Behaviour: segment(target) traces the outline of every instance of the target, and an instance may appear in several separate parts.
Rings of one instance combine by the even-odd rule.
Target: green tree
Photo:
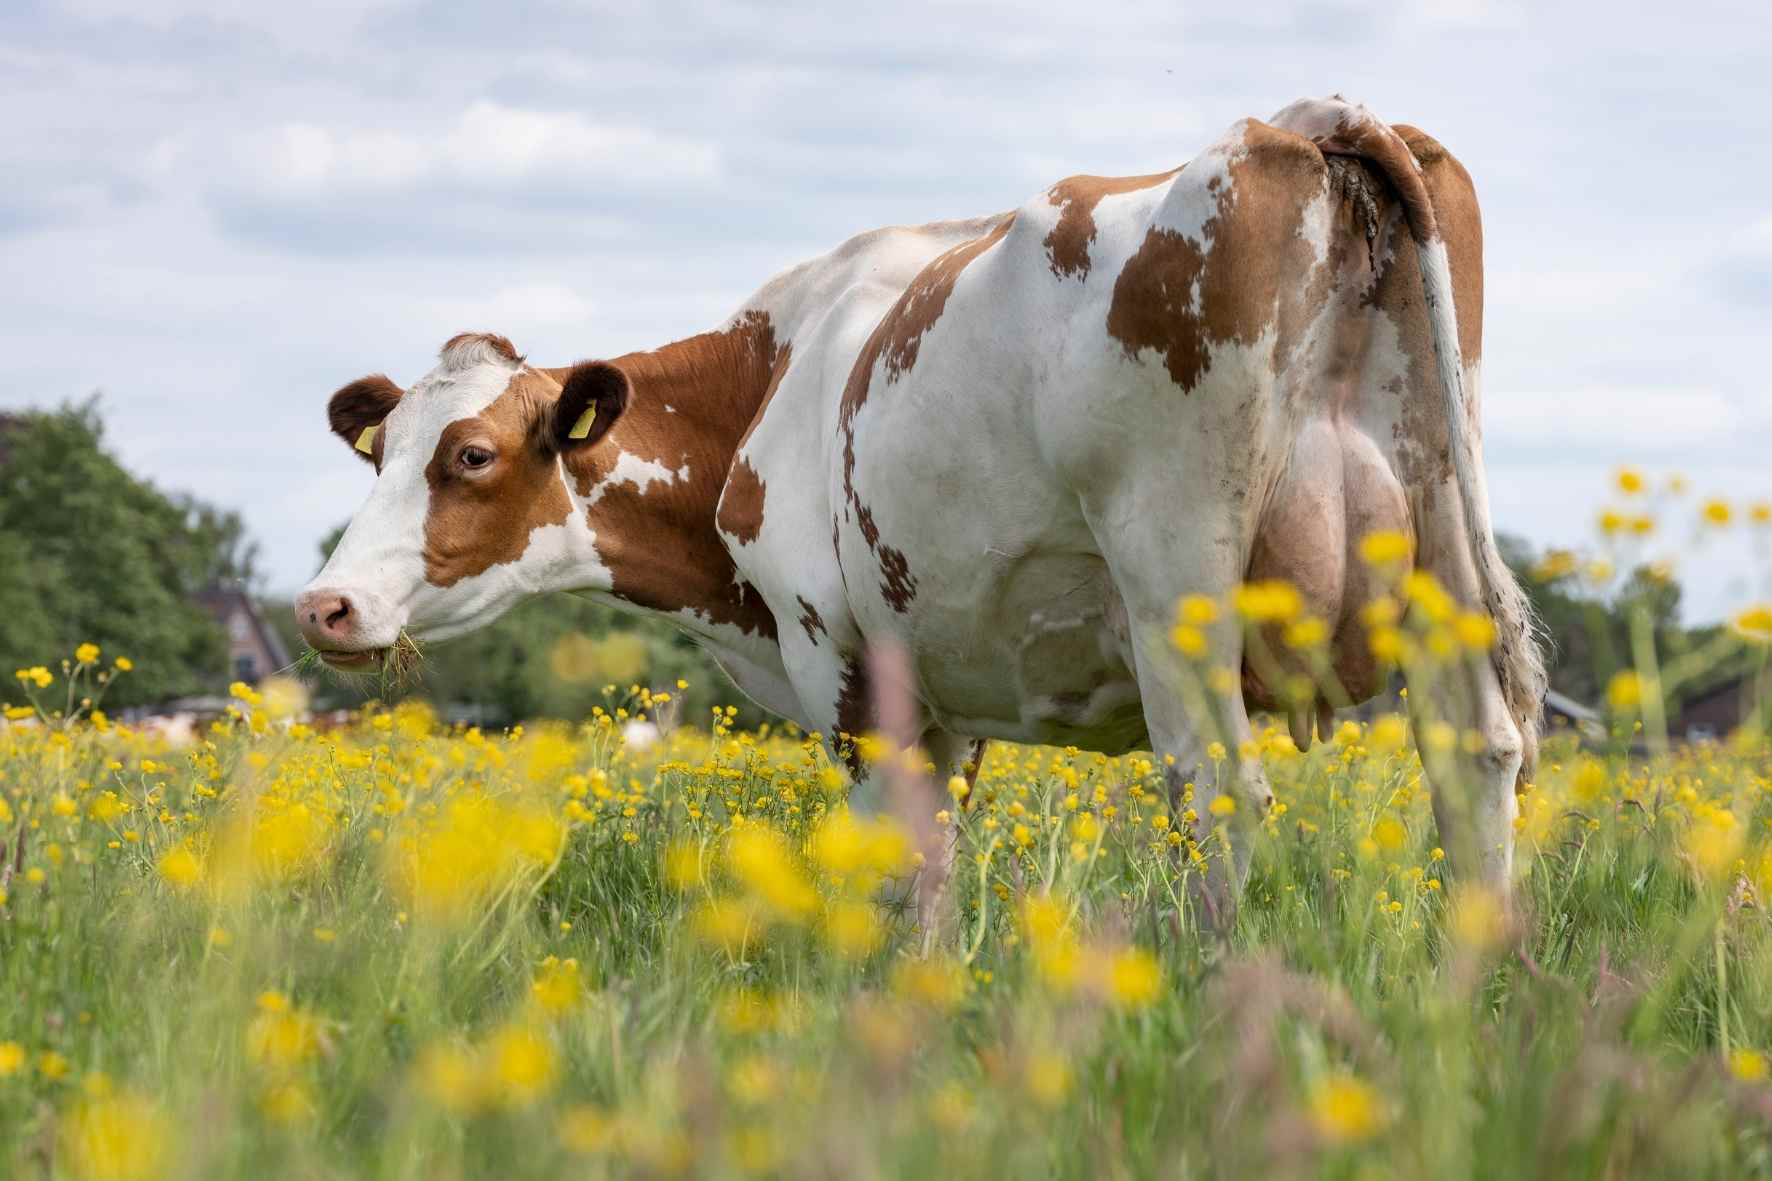
[[[214,577],[248,559],[251,551],[237,517],[184,497],[171,496],[132,476],[105,449],[97,396],[81,404],[0,419],[0,613],[0,669],[8,678],[15,667],[54,663],[83,642],[98,643],[109,657],[129,655],[137,670],[121,680],[107,703],[124,706],[193,692],[224,676],[226,645],[217,625],[190,597]]]
[[[1648,620],[1658,652],[1664,660],[1690,651],[1693,638],[1680,626],[1681,587],[1664,571],[1640,566],[1615,583],[1596,589],[1580,562],[1538,556],[1522,539],[1504,536],[1497,539],[1505,559],[1519,577],[1540,620],[1549,643],[1548,662],[1551,687],[1584,704],[1601,703],[1608,684],[1615,673],[1633,667],[1632,620],[1640,611]]]

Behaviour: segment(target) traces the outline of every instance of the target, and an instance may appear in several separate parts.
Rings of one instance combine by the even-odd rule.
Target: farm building
[[[250,596],[238,586],[216,584],[202,591],[195,598],[222,626],[227,638],[229,675],[232,679],[254,684],[289,665],[290,657],[282,639],[265,620]]]

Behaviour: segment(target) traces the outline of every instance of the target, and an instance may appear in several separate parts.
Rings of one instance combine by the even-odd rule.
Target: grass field
[[[616,710],[585,723],[491,734],[441,727],[422,706],[366,710],[352,727],[320,734],[287,722],[295,691],[237,689],[238,709],[191,747],[172,752],[77,705],[116,665],[89,648],[65,665],[20,673],[46,717],[0,729],[0,821],[6,852],[0,924],[0,1171],[9,1177],[1035,1176],[1731,1176],[1772,1173],[1772,929],[1759,901],[1772,886],[1768,747],[1748,739],[1637,760],[1550,743],[1520,819],[1518,915],[1444,877],[1419,761],[1401,718],[1348,725],[1304,756],[1279,732],[1258,739],[1281,805],[1262,823],[1245,903],[1228,941],[1200,932],[1185,902],[1194,864],[1150,760],[994,745],[970,800],[939,818],[958,832],[953,932],[931,953],[894,897],[911,864],[903,834],[842,807],[845,777],[797,734],[684,728],[646,752],[625,751]]]

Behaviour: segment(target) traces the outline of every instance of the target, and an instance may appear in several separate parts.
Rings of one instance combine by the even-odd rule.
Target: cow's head
[[[504,337],[469,333],[445,344],[437,367],[406,391],[381,374],[361,379],[334,393],[327,410],[331,429],[377,469],[376,483],[322,570],[295,600],[297,621],[306,640],[338,668],[371,665],[406,631],[416,638],[444,638],[485,625],[530,593],[582,583],[590,539],[561,460],[598,442],[626,407],[630,384],[621,370],[605,362],[583,362],[559,380],[528,366]]]

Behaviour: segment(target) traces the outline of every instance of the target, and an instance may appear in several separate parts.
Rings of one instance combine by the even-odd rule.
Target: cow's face
[[[365,377],[336,392],[328,407],[331,428],[377,470],[375,485],[322,570],[296,600],[297,621],[308,643],[338,667],[371,666],[406,631],[416,639],[443,638],[486,624],[527,595],[558,586],[565,567],[583,561],[586,530],[565,477],[561,458],[596,443],[624,410],[630,386],[620,370],[604,362],[584,362],[559,381],[527,365],[503,337],[468,335],[445,344],[439,366],[405,392],[384,376]]]

